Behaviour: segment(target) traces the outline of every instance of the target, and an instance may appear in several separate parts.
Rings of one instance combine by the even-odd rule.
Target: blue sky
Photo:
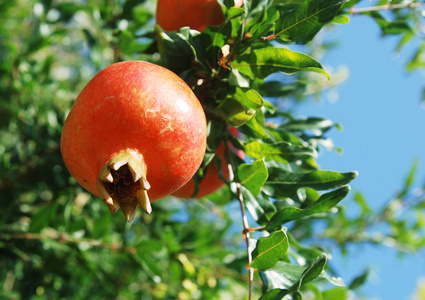
[[[340,44],[337,48],[329,52],[320,61],[327,67],[337,68],[344,65],[349,68],[350,76],[338,89],[339,100],[335,103],[325,98],[318,102],[308,102],[298,109],[299,115],[312,116],[322,116],[342,124],[343,132],[333,130],[329,136],[337,146],[343,149],[342,155],[333,152],[321,151],[318,161],[322,169],[345,171],[358,170],[359,176],[351,185],[354,191],[359,191],[366,197],[372,208],[379,208],[394,195],[401,186],[415,158],[419,159],[419,167],[418,171],[419,185],[425,180],[425,110],[420,107],[421,94],[425,83],[424,76],[418,72],[407,74],[403,64],[410,54],[409,49],[405,50],[399,58],[393,53],[398,39],[391,37],[381,38],[379,28],[371,19],[361,16],[353,16],[349,24],[338,26],[337,32],[333,34]],[[350,257],[346,258],[335,255],[332,262],[338,269],[347,282],[360,273],[369,265],[373,268],[372,276],[363,290],[365,295],[374,299],[411,299],[419,277],[425,277],[424,257],[419,254],[406,256],[401,259],[394,250],[388,248],[365,245],[351,247]],[[351,201],[350,197],[344,201]]]

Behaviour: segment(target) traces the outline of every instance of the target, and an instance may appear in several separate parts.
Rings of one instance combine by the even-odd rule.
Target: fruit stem
[[[150,184],[146,179],[147,167],[143,157],[137,150],[126,149],[114,155],[101,169],[98,174],[97,183],[97,188],[103,200],[108,206],[111,212],[114,213],[121,208],[128,222],[132,222],[134,218],[137,206],[140,205],[145,212],[149,214],[153,211],[150,202],[147,191],[150,189]]]

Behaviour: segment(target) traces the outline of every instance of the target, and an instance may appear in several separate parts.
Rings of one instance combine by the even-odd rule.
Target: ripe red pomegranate
[[[129,223],[133,219],[138,204],[148,213],[152,211],[150,203],[172,193],[190,180],[201,164],[206,148],[206,120],[203,108],[189,86],[175,74],[164,68],[150,63],[138,61],[128,61],[111,65],[100,72],[88,83],[78,96],[65,122],[61,139],[61,150],[64,161],[70,173],[82,186],[95,195],[103,199],[113,213],[121,207]]]
[[[219,25],[224,22],[224,17],[220,6],[216,0],[158,0],[156,18],[157,24],[166,31],[176,31],[183,27],[188,26],[193,29],[203,32],[207,26],[214,25]],[[243,0],[235,0],[235,7],[241,7],[243,3]]]
[[[219,169],[215,161],[212,161],[207,168],[206,174],[202,181],[198,187],[197,193],[194,195],[196,187],[196,183],[193,179],[191,180],[178,190],[171,195],[182,198],[200,198],[204,196],[208,195],[214,192],[224,186],[224,182],[219,176]],[[223,175],[227,180],[229,177],[229,173],[225,158],[225,147],[221,144],[218,148],[216,154],[221,162],[221,170]]]

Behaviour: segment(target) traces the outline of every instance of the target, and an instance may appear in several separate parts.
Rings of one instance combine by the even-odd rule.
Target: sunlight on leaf
[[[270,75],[277,72],[282,72],[288,75],[293,75],[302,71],[311,71],[319,73],[325,76],[329,79],[330,77],[328,73],[324,69],[324,68],[318,61],[304,53],[296,52],[284,48],[267,47],[267,48],[254,49],[250,53],[239,56],[231,63],[231,67],[237,69],[242,73],[252,79],[256,77],[261,78],[265,78]]]
[[[253,259],[250,267],[259,270],[264,270],[272,267],[277,264],[277,262],[285,256],[288,250],[289,245],[287,235],[282,229],[278,231],[274,232],[269,236],[260,238],[257,242],[256,248],[253,250],[252,255]]]

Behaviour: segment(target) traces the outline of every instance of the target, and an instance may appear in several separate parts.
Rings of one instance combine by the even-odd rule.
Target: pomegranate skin
[[[77,98],[64,124],[61,140],[61,153],[66,166],[73,177],[85,188],[93,194],[102,198],[97,187],[98,174],[105,164],[123,151],[130,150],[140,153],[146,166],[146,179],[150,185],[148,192],[151,202],[167,196],[190,180],[201,164],[206,148],[206,119],[202,106],[188,85],[175,74],[164,68],[150,63],[138,61],[128,61],[111,65],[100,72],[86,85]]]
[[[208,195],[213,193],[223,187],[226,184],[220,176],[218,165],[215,161],[212,161],[207,167],[206,175],[199,184],[195,195],[196,184],[193,178],[183,186],[172,194],[173,196],[187,199],[190,198],[200,198]],[[217,149],[216,156],[220,159],[221,163],[221,175],[227,180],[229,180],[229,172],[225,157],[225,149],[224,144],[220,144]],[[241,150],[237,149],[229,143],[228,145],[231,151],[237,155],[242,159],[246,158],[245,157],[245,153]],[[237,131],[234,127],[228,131],[235,132],[235,136]]]
[[[183,198],[200,198],[210,194],[216,191],[224,186],[225,182],[219,176],[219,169],[214,160],[207,167],[207,172],[205,176],[201,182],[198,187],[197,193],[195,194],[196,183],[193,179],[191,180],[178,190],[171,195],[178,197]],[[229,170],[228,170],[225,158],[225,149],[222,143],[217,149],[216,155],[220,159],[221,163],[221,171],[224,178],[229,179]]]
[[[220,6],[216,0],[184,0],[180,1],[174,0],[158,0],[156,18],[157,24],[166,31],[176,31],[183,27],[188,26],[193,29],[203,32],[207,26],[214,25],[219,25],[224,22],[224,17]]]

